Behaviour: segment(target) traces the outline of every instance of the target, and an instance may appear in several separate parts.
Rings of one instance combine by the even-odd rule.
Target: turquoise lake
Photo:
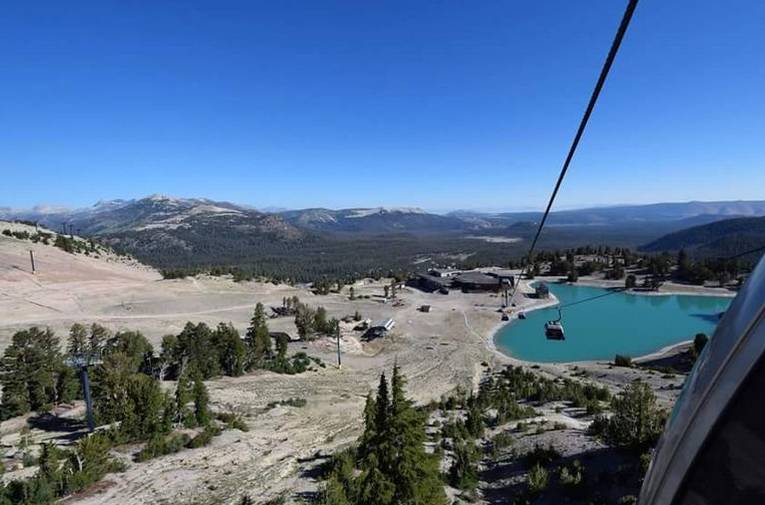
[[[548,341],[544,334],[544,322],[558,318],[557,308],[553,307],[528,312],[525,320],[513,320],[498,331],[494,337],[497,349],[518,359],[540,362],[563,362],[610,359],[619,354],[635,357],[648,354],[670,345],[693,339],[696,333],[702,332],[711,336],[719,319],[719,314],[726,310],[732,298],[705,296],[675,295],[648,296],[634,294],[618,293],[562,310],[566,341]],[[606,289],[562,284],[549,284],[550,290],[563,305],[606,293]]]

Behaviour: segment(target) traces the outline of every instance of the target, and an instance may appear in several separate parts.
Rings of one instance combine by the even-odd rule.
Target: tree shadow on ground
[[[594,496],[601,498],[607,503],[615,502],[618,498],[627,494],[636,494],[639,488],[637,476],[634,471],[635,457],[622,449],[607,447],[579,453],[560,458],[546,466],[549,473],[549,484],[546,490],[534,498],[533,503],[537,505],[556,505],[562,503],[572,504],[589,503]],[[510,457],[501,460],[482,471],[479,477],[480,481],[487,484],[482,486],[482,493],[486,502],[492,505],[512,504],[515,498],[527,496],[526,474],[528,470],[523,462],[523,457]],[[572,465],[576,459],[583,465],[585,479],[584,484],[576,489],[566,488],[561,485],[557,476],[560,467]]]
[[[87,434],[87,424],[82,420],[56,416],[49,413],[42,413],[28,419],[27,422],[30,428],[52,433],[62,433],[56,439],[64,441],[73,442]]]
[[[87,424],[82,420],[56,416],[49,413],[43,413],[30,418],[27,421],[31,428],[39,429],[39,430],[51,432],[72,432],[79,431],[87,427]]]
[[[300,475],[305,478],[319,480],[328,474],[331,469],[332,459],[332,455],[319,452],[317,452],[308,457],[298,459],[297,461],[300,465]]]

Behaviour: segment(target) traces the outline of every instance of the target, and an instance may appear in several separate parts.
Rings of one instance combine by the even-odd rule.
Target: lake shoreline
[[[560,361],[537,361],[521,359],[502,349],[497,344],[496,339],[502,329],[513,323],[518,319],[517,314],[521,312],[528,313],[547,308],[553,307],[559,304],[558,298],[550,291],[550,299],[543,300],[532,298],[524,298],[528,303],[515,308],[514,312],[511,316],[509,321],[501,321],[491,328],[484,340],[487,349],[504,361],[518,365],[531,366],[536,365],[548,367],[561,368],[567,366],[586,366],[597,365],[609,360],[608,358],[584,360]],[[686,291],[673,289],[657,292],[625,291],[624,294],[641,296],[690,296],[728,298],[734,298],[736,294],[722,288],[710,288],[699,286],[690,286],[680,285],[684,288],[691,288]],[[596,279],[581,279],[576,283],[560,282],[560,278],[555,279],[540,277],[523,282],[519,288],[520,293],[533,293],[533,283],[542,281],[551,284],[558,284],[606,289],[624,286],[618,281],[608,281]],[[663,346],[653,351],[635,356],[629,356],[636,361],[643,361],[670,356],[679,352],[692,343],[692,338]],[[672,284],[673,288],[677,285]]]
[[[735,298],[737,292],[732,292],[726,288],[700,286],[672,283],[674,282],[667,282],[660,287],[658,291],[625,290],[625,294],[648,296],[709,296],[716,297]],[[580,285],[588,287],[609,288],[620,287],[624,287],[624,280],[611,280],[597,279],[589,277],[581,277],[574,285]]]

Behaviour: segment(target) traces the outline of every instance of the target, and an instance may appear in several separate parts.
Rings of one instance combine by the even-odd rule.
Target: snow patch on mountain
[[[397,213],[398,214],[426,214],[426,212],[420,208],[400,207],[392,207],[388,208],[384,207],[376,207],[378,208],[358,209],[352,209],[351,213],[346,216],[348,218],[361,218],[376,215],[381,215]]]

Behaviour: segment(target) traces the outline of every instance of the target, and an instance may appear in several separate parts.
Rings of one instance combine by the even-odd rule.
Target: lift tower
[[[100,353],[96,352],[80,352],[73,355],[66,360],[66,364],[71,367],[78,369],[79,373],[80,381],[86,405],[86,415],[88,427],[90,432],[95,431],[95,423],[88,371],[88,368],[102,363],[102,358]]]

